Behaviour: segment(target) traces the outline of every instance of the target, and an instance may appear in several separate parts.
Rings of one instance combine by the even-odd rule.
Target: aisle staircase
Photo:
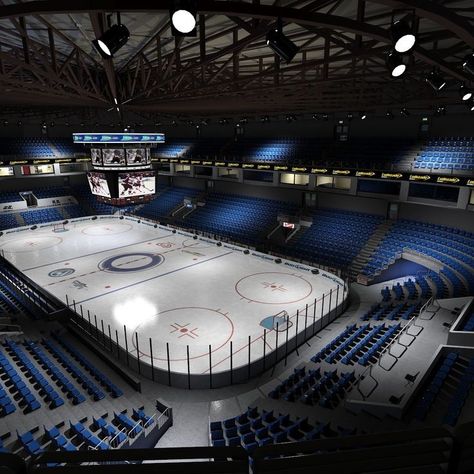
[[[386,220],[380,224],[370,238],[365,246],[361,250],[357,256],[354,259],[351,265],[350,277],[355,280],[360,272],[371,258],[377,248],[388,233],[394,222],[390,220]]]

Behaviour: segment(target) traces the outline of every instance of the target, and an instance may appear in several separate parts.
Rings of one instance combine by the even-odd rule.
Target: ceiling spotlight
[[[446,86],[446,82],[437,71],[433,70],[425,77],[425,81],[436,91],[440,91],[441,90]]]
[[[392,77],[399,77],[406,72],[406,66],[403,61],[402,55],[395,51],[391,51],[387,57],[387,66],[389,69]]]
[[[474,53],[473,53],[466,56],[462,64],[463,69],[464,69],[471,74],[473,74],[474,76]]]
[[[392,111],[390,110],[389,109],[386,113],[386,117],[390,119],[390,120],[394,119],[394,115]]]
[[[121,48],[126,44],[130,36],[129,31],[125,25],[119,23],[111,26],[101,37],[94,40],[92,42],[95,47],[103,58],[110,58]]]
[[[472,101],[470,105],[470,111],[473,112],[474,110],[474,101]]]
[[[270,120],[269,116],[267,115],[263,116],[260,119],[261,122],[264,123],[268,123]]]
[[[435,110],[435,116],[447,115],[446,114],[446,107],[443,105],[438,105]]]
[[[459,94],[462,100],[465,101],[470,100],[472,97],[472,91],[468,89],[465,85],[462,85],[459,90]]]
[[[410,116],[410,113],[408,109],[404,107],[400,110],[400,114],[406,117]]]
[[[172,2],[172,8],[170,9],[171,27],[173,36],[196,36],[196,26],[197,2],[192,0],[176,0]]]
[[[324,113],[322,116],[323,120],[324,121],[328,121],[328,114]]]
[[[312,115],[312,118],[315,120],[319,120],[320,118],[319,114],[316,113]]]
[[[282,59],[289,63],[294,57],[299,49],[288,37],[283,34],[281,20],[279,19],[276,26],[269,30],[266,36],[266,44]]]
[[[348,112],[350,113],[347,113],[347,118],[350,122],[353,118],[353,116],[352,112]]]
[[[365,112],[359,112],[359,116],[361,120],[365,120],[367,117],[367,113]]]
[[[398,20],[393,22],[391,28],[391,35],[395,50],[399,53],[405,53],[411,50],[414,46],[416,42],[416,37],[407,22],[403,20]]]

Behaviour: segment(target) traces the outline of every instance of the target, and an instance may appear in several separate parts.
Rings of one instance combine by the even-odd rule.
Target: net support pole
[[[313,337],[316,331],[315,323],[316,317],[317,303],[317,299],[316,297],[314,301],[313,316],[313,324],[312,335]]]
[[[250,378],[251,368],[251,337],[249,334],[248,339],[248,378]]]
[[[321,325],[320,329],[322,329],[323,325],[324,309],[325,298],[325,294],[324,293],[322,297],[321,312]]]
[[[66,298],[66,304],[69,309],[69,301],[67,293],[65,296]]]
[[[230,383],[232,386],[233,382],[233,343],[231,339],[230,344]]]
[[[285,347],[285,367],[287,364],[288,348],[289,330],[289,319],[288,322],[286,326],[286,330]]]
[[[153,383],[155,381],[154,366],[153,348],[151,336],[149,339],[150,356],[151,374],[152,379]]]
[[[141,374],[141,364],[140,357],[139,344],[138,331],[135,332],[136,350],[137,356],[138,372],[140,376]]]
[[[119,342],[118,331],[117,328],[115,331],[116,341],[117,357],[119,361],[120,359],[120,355]]]
[[[88,320],[89,330],[89,334],[92,334],[92,327],[90,315],[90,310],[87,310]]]
[[[128,345],[127,334],[126,325],[124,325],[124,335],[125,341],[126,357],[127,367],[129,367],[129,358]]]
[[[299,356],[298,349],[298,338],[299,320],[299,310],[297,310],[296,317],[296,331],[295,338],[296,344],[295,346],[297,355]],[[287,324],[287,329],[289,325],[290,324]],[[288,323],[289,321],[289,316],[288,318]]]
[[[329,310],[328,315],[327,322],[329,325],[330,319],[331,321],[332,305],[332,300],[333,288],[331,288],[329,298]]]
[[[102,319],[101,320],[101,326],[102,340],[102,344],[104,347],[105,349],[105,336],[106,336],[105,334],[104,323]]]
[[[170,361],[170,355],[169,344],[167,341],[166,345],[167,357],[167,361],[168,379],[168,385],[171,386],[171,378]]]
[[[94,313],[94,322],[95,332],[95,336],[96,340],[100,339],[98,337],[99,328],[98,330],[97,320],[97,317]]]
[[[304,335],[304,341],[302,342],[306,342],[307,332],[307,328],[308,310],[308,304],[306,304],[305,311],[305,318]]]
[[[109,351],[112,352],[112,343],[111,328],[109,323],[108,325],[108,329],[109,345]]]
[[[266,329],[264,329],[263,340],[263,371],[267,370],[266,369]]]
[[[337,286],[336,295],[336,316],[337,316],[341,313],[338,311],[339,295],[339,285]]]
[[[275,348],[275,365],[278,361],[278,347],[279,329],[279,324],[277,321],[276,326],[276,330],[275,341],[276,339]]]
[[[210,344],[208,348],[209,358],[209,376],[210,374],[209,381],[209,388],[211,389],[213,388],[212,377],[212,353],[211,346]]]
[[[191,385],[190,368],[190,362],[189,349],[189,345],[186,346],[187,354],[187,369],[188,385],[188,389],[191,389]]]

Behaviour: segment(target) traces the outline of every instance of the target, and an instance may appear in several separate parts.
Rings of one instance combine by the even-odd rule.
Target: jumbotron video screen
[[[111,196],[107,180],[105,174],[101,173],[93,172],[88,172],[87,176],[89,184],[92,194],[104,197],[110,198]]]
[[[120,173],[118,176],[119,194],[119,198],[125,197],[147,195],[155,194],[156,189],[155,184],[155,174],[152,172],[136,172],[132,173]]]

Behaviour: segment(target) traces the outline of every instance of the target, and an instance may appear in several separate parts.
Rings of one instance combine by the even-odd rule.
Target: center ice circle
[[[132,253],[126,253],[109,257],[101,261],[98,265],[99,269],[107,272],[118,273],[127,273],[147,270],[155,267],[163,263],[164,257],[159,254],[144,252],[134,252]]]

